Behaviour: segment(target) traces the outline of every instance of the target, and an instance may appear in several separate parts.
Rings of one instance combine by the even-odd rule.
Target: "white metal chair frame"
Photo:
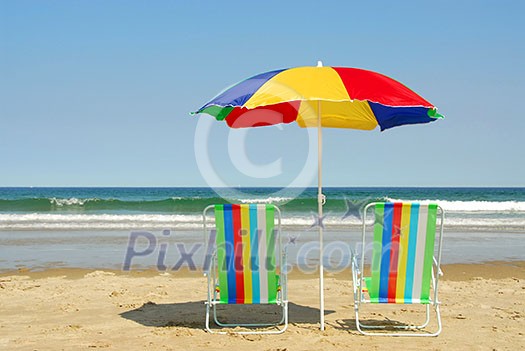
[[[282,317],[277,323],[225,323],[220,321],[217,315],[216,307],[218,304],[226,306],[228,304],[221,304],[217,297],[218,278],[217,273],[218,266],[217,259],[217,247],[213,248],[210,270],[204,273],[207,278],[207,287],[206,318],[205,327],[207,331],[213,334],[238,334],[242,335],[257,334],[282,334],[288,327],[288,311],[287,288],[287,273],[285,268],[287,260],[287,252],[283,248],[281,234],[281,214],[280,210],[277,206],[273,205],[276,211],[277,217],[277,229],[274,229],[280,255],[276,255],[276,264],[281,268],[280,275],[280,284],[281,288],[277,295],[277,305],[282,306]],[[238,331],[218,331],[210,328],[210,308],[213,309],[213,322],[220,327],[225,328],[244,327],[248,328],[269,327],[276,327],[278,330],[264,330],[260,331],[256,330]],[[211,209],[214,209],[214,205],[210,205],[203,210],[203,220],[206,243],[209,243],[209,238],[207,214]],[[279,328],[280,324],[284,327]]]
[[[364,284],[364,270],[366,235],[367,226],[366,221],[368,209],[382,202],[375,202],[367,205],[364,210],[363,214],[361,252],[360,258],[353,254],[352,261],[352,273],[354,296],[354,305],[356,325],[357,329],[361,334],[373,336],[410,336],[425,337],[438,336],[442,330],[442,324],[439,306],[440,302],[438,298],[438,286],[439,278],[443,273],[440,267],[441,261],[444,219],[444,211],[442,207],[438,205],[440,221],[439,226],[439,239],[437,239],[437,258],[433,256],[433,262],[431,280],[431,285],[434,297],[430,299],[430,303],[426,305],[426,318],[424,323],[420,325],[396,325],[392,326],[382,325],[374,325],[362,324],[359,318],[359,308],[361,304],[370,303],[370,300],[366,299],[363,292]],[[430,305],[435,310],[438,328],[434,333],[417,333],[413,332],[409,333],[398,332],[388,333],[366,331],[366,329],[370,330],[379,329],[383,330],[390,328],[405,330],[421,330],[429,324],[430,320]],[[383,305],[395,305],[392,303],[390,304],[386,303]],[[401,306],[407,304],[397,304]]]

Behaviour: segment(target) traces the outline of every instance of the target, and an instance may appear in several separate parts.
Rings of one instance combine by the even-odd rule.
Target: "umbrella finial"
[[[317,63],[317,67],[323,67],[323,65],[322,61],[318,60]]]

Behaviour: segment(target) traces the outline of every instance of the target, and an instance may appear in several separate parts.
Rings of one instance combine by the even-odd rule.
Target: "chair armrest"
[[[437,273],[439,276],[443,276],[444,274],[440,266],[439,267],[435,257],[433,257],[433,263],[436,267],[437,269]]]
[[[361,281],[362,275],[360,270],[358,257],[354,255],[352,255],[352,276],[354,287],[354,289],[359,289],[357,288],[361,285]]]
[[[287,263],[288,251],[288,247],[285,245],[282,252],[282,259],[280,263],[281,267],[281,273],[283,269],[288,269],[286,265]],[[288,271],[285,272],[285,274],[282,274],[286,285],[287,275]]]
[[[209,275],[211,270],[214,265],[216,255],[216,251],[215,249],[209,257],[209,261],[207,265],[206,264],[206,257],[205,260],[203,268],[203,274],[204,276],[208,276]]]
[[[353,255],[352,256],[352,270],[356,272],[359,276],[361,275],[360,268],[358,263],[359,259],[357,256]]]

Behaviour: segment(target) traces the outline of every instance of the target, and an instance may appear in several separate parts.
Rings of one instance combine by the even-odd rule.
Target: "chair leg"
[[[239,334],[280,334],[287,330],[289,322],[288,321],[288,301],[281,301],[282,311],[282,316],[279,322],[273,323],[226,323],[220,322],[217,315],[216,304],[212,302],[213,307],[213,316],[215,324],[221,327],[277,327],[277,330],[263,331],[231,331],[228,333]],[[214,331],[209,328],[209,305],[207,305],[206,326],[206,330],[211,333],[220,334],[227,334],[227,332],[221,331]],[[283,328],[279,329],[278,326],[283,325]]]
[[[437,318],[438,328],[438,329],[434,334],[434,336],[436,336],[440,334],[442,330],[442,324],[440,312],[439,303],[435,304],[435,310]]]
[[[421,325],[417,326],[414,326],[415,329],[422,329],[424,328],[429,324],[430,320],[430,304],[427,304],[426,307],[426,318],[425,322]]]
[[[210,317],[210,305],[209,301],[205,303],[206,305],[206,315],[205,328],[208,332],[213,333],[215,332],[211,330],[209,325]]]
[[[356,304],[355,313],[356,327],[359,332],[364,335],[373,336],[404,336],[427,337],[438,336],[442,330],[442,325],[439,307],[439,303],[434,305],[438,327],[437,331],[433,333],[404,333],[400,332],[390,333],[385,333],[373,332],[365,331],[365,329],[378,329],[385,330],[390,326],[382,325],[364,325],[360,322],[359,317],[359,306],[360,305]],[[399,326],[392,326],[390,327],[396,329],[411,330],[418,330],[422,329],[428,325],[430,320],[430,307],[428,304],[426,307],[426,320],[422,325],[418,326],[409,325]]]
[[[280,333],[282,333],[287,330],[289,321],[288,320],[288,301],[285,301],[283,307],[284,326]]]

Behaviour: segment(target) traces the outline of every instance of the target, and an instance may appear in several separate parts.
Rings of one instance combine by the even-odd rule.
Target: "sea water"
[[[22,267],[34,269],[59,267],[121,268],[129,252],[131,233],[148,233],[155,236],[155,248],[151,254],[134,257],[133,265],[137,267],[158,266],[160,246],[164,241],[171,250],[166,255],[165,266],[172,268],[181,257],[180,244],[186,252],[194,251],[193,260],[199,266],[205,255],[205,237],[202,230],[202,211],[207,205],[221,203],[272,203],[279,206],[282,213],[283,235],[293,264],[298,264],[302,254],[311,262],[318,261],[315,251],[317,240],[316,214],[317,206],[317,188],[297,189],[261,188],[213,189],[209,188],[0,188],[0,272]],[[327,197],[323,221],[326,247],[332,251],[337,262],[347,262],[350,254],[360,240],[361,211],[369,202],[406,200],[437,203],[445,210],[445,239],[443,249],[444,263],[525,259],[525,188],[326,188],[322,190]],[[133,248],[136,252],[144,250],[144,236],[141,246]],[[313,249],[306,253],[305,247]]]
[[[172,228],[188,230],[201,228],[203,208],[211,204],[234,202],[243,203],[272,203],[281,207],[284,227],[295,229],[310,225],[317,210],[317,188],[298,189],[258,188],[220,189],[221,198],[212,188],[0,188],[0,230],[84,230],[99,229],[109,230],[156,229]],[[361,209],[368,203],[375,201],[388,201],[407,200],[423,202],[436,202],[446,211],[446,227],[470,231],[508,231],[525,232],[525,188],[326,188],[322,190],[326,197],[324,224],[337,230],[359,225],[361,221],[358,215],[348,215],[348,204]]]

